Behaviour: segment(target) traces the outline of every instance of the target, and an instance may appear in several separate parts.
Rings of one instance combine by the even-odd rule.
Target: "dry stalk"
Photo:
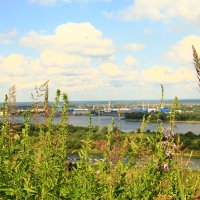
[[[8,94],[8,110],[10,113],[11,120],[11,124],[15,124],[16,107],[16,86],[14,85],[10,87]]]
[[[200,88],[200,58],[194,46],[192,46],[193,52],[193,59],[195,68],[197,73],[197,77],[199,82],[198,84]]]
[[[33,116],[33,120],[35,125],[38,124],[38,120],[39,108],[38,102],[39,98],[44,94],[40,94],[40,92],[37,86],[35,86],[35,95],[31,94],[31,98],[33,99],[33,113],[34,111]]]
[[[49,80],[47,81],[39,87],[39,90],[42,92],[44,92],[44,96],[45,96],[43,107],[44,117],[44,124],[48,124],[48,119],[50,112],[50,108],[48,98],[49,93],[48,88],[48,86]]]

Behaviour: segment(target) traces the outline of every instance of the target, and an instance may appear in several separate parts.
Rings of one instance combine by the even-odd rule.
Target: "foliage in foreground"
[[[150,136],[146,138],[143,134],[136,134],[122,139],[122,135],[116,130],[114,130],[114,121],[112,121],[105,134],[97,144],[92,139],[93,130],[91,119],[88,127],[83,134],[85,134],[81,149],[79,152],[80,161],[71,167],[66,158],[67,147],[67,143],[69,135],[68,130],[68,118],[67,114],[68,102],[67,95],[63,94],[63,112],[60,121],[55,128],[53,121],[57,106],[61,95],[58,89],[54,104],[50,109],[48,106],[48,91],[45,92],[45,98],[44,107],[46,111],[44,114],[44,124],[36,124],[37,128],[37,136],[31,135],[31,116],[28,112],[24,117],[24,127],[19,134],[15,132],[9,119],[9,105],[8,98],[6,95],[4,106],[3,124],[1,129],[0,140],[0,199],[68,199],[81,199],[85,200],[94,199],[103,199],[107,200],[116,199],[176,199],[200,199],[200,175],[199,171],[193,171],[187,167],[188,162],[184,163],[181,155],[179,142],[175,143],[173,130],[177,104],[177,98],[172,105],[172,112],[170,116],[169,128],[165,131],[157,113],[157,125],[154,137]],[[91,153],[91,149],[94,144],[105,153],[103,159],[93,162]],[[37,102],[34,102],[35,113],[33,117],[36,123],[37,119]],[[142,132],[150,118],[144,119],[141,129]],[[45,84],[46,91],[48,88]]]

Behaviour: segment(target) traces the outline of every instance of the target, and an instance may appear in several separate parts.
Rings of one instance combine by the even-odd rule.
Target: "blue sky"
[[[57,88],[69,94],[70,100],[112,100],[156,99],[160,99],[160,84],[164,85],[166,99],[177,97],[182,98],[199,98],[199,90],[195,70],[193,65],[191,45],[194,45],[200,55],[200,30],[199,25],[200,13],[199,0],[105,0],[22,0],[18,1],[8,0],[2,0],[0,8],[0,66],[1,70],[0,79],[1,102],[11,86],[16,84],[17,92],[17,101],[29,101],[36,85],[40,85],[49,79],[50,96],[52,100]]]

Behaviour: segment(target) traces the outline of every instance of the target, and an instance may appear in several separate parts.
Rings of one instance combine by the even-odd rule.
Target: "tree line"
[[[159,115],[159,119],[163,121],[169,121],[170,114],[168,113],[162,113],[158,112],[148,113],[137,112],[133,112],[131,113],[126,113],[125,115],[125,119],[138,120],[142,120],[144,116],[146,117],[150,117],[151,120],[154,121],[158,119],[158,115]],[[195,111],[193,112],[177,112],[175,117],[176,121],[200,121],[200,113],[199,111]]]

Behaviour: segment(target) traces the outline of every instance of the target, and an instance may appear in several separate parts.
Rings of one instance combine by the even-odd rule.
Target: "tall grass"
[[[198,82],[199,86],[200,88],[200,58],[194,46],[192,46],[193,54],[193,59],[195,68],[197,73],[197,76],[199,83]]]
[[[1,127],[0,142],[0,199],[86,199],[148,199],[198,199],[200,190],[200,175],[198,171],[194,171],[188,168],[182,161],[182,156],[179,149],[180,145],[175,138],[173,131],[178,99],[176,97],[172,104],[172,112],[170,116],[169,128],[165,130],[158,116],[159,127],[155,136],[146,136],[142,133],[122,136],[118,130],[114,129],[114,120],[112,120],[105,137],[104,144],[102,151],[104,155],[102,160],[97,160],[95,163],[91,161],[92,156],[91,151],[93,143],[92,139],[92,121],[90,117],[87,135],[86,139],[82,143],[82,147],[79,152],[80,160],[72,169],[66,158],[66,143],[68,136],[68,98],[66,94],[62,95],[63,108],[62,115],[58,124],[54,125],[53,121],[61,94],[58,89],[54,103],[49,111],[48,120],[44,117],[44,123],[37,125],[36,134],[31,134],[31,122],[32,114],[28,111],[24,116],[24,127],[20,132],[16,132],[13,128],[13,124],[8,120],[10,115],[7,94],[5,98],[4,107],[3,123]],[[143,126],[147,126],[149,119],[143,119]],[[47,103],[47,97],[45,97],[45,103]]]

